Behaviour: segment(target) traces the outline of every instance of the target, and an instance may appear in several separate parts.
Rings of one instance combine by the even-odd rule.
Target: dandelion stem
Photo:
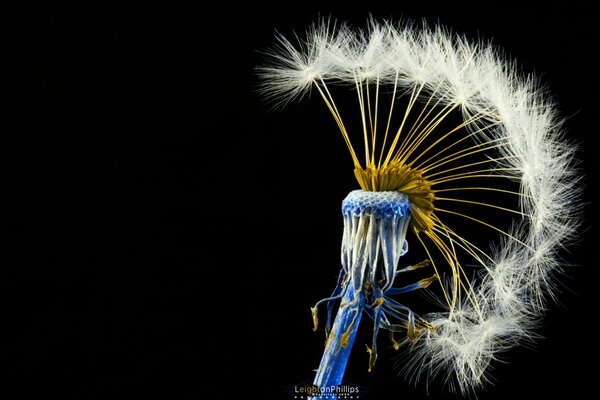
[[[364,304],[364,292],[362,291],[355,293],[352,286],[348,284],[346,292],[342,300],[331,331],[327,340],[325,349],[315,378],[313,384],[318,387],[330,387],[340,385],[342,381],[345,370],[347,364],[362,315]]]

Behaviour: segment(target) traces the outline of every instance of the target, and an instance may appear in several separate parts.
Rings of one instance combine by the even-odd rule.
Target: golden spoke
[[[420,163],[418,167],[419,169],[423,166],[428,164],[432,160],[433,160],[446,152],[455,146],[468,139],[479,134],[484,131],[489,129],[497,124],[492,124],[476,130],[472,132],[460,139],[455,141],[451,144],[443,148],[439,151],[424,161]],[[475,145],[458,151],[450,154],[435,162],[443,161],[448,158],[460,153],[466,150],[475,148],[486,145],[482,143],[476,143]],[[486,144],[497,142],[501,139],[495,139],[487,142]],[[431,168],[431,165],[428,167]]]
[[[315,84],[325,103],[331,113],[339,128],[345,141],[348,148],[351,154],[355,167],[361,167],[360,163],[357,157],[350,140],[346,129],[336,105],[324,81],[321,78],[321,82],[323,86],[323,90],[315,81]]]
[[[384,153],[387,141],[389,129],[391,122],[397,89],[398,72],[396,72],[396,78],[394,82],[394,88],[392,94],[391,102],[389,111],[383,143],[380,153],[378,163],[378,168],[381,167],[381,163],[382,157]]]
[[[405,149],[403,149],[401,154],[399,154],[398,158],[402,163],[406,163],[407,159],[412,155],[421,144],[441,123],[458,105],[451,105],[449,104],[442,109],[426,126],[417,136],[411,145]]]
[[[458,187],[432,190],[433,193],[437,193],[454,191],[477,190],[493,191],[516,195],[521,197],[525,197],[532,198],[532,196],[518,192],[504,189],[493,188],[489,187],[482,187],[477,186],[473,187]]]
[[[503,175],[495,174],[492,172],[503,171],[513,171],[518,170],[517,168],[507,167],[508,168],[503,168],[487,169],[471,171],[453,175],[448,176],[435,180],[427,180],[432,184],[439,184],[454,180],[472,178],[512,178],[512,175]]]
[[[437,173],[429,174],[425,175],[429,171],[438,167],[445,163],[440,164],[430,169],[421,170],[423,174],[429,179],[434,176],[445,174],[449,172],[472,167],[474,166],[506,160],[511,159],[516,157],[513,156],[504,156],[506,157],[490,158],[480,161],[470,163],[451,168],[436,172]],[[470,154],[465,154],[457,158],[457,159],[465,157],[484,150],[473,150],[475,151],[468,153]]]
[[[448,247],[444,241],[436,235],[441,245],[445,248],[448,253],[453,255],[454,260],[459,271],[458,280],[459,284],[464,290],[469,300],[474,307],[478,314],[481,319],[483,319],[479,306],[476,300],[470,295],[472,288],[470,281],[467,276],[465,271],[458,260],[458,257],[454,248],[455,241],[450,238],[449,234],[438,229],[435,230],[448,239],[452,248],[451,251]],[[460,276],[460,274],[465,277],[466,284]],[[445,225],[442,224],[443,229],[448,229]]]
[[[456,268],[457,257],[456,254],[449,251],[441,239],[434,232],[430,231],[425,231],[425,233],[430,239],[438,249],[450,267],[452,274],[452,301],[450,307],[451,310],[454,310],[455,308],[458,295],[458,291],[460,276]]]
[[[408,116],[411,110],[417,99],[418,95],[424,86],[422,83],[418,91],[416,89],[418,85],[414,85],[408,105],[404,115],[400,126],[395,136],[390,148],[384,161],[384,166],[387,166],[394,152],[401,134],[403,128],[406,122]]]
[[[527,214],[513,209],[503,207],[488,203],[468,200],[463,199],[453,198],[436,197],[436,201],[449,201],[465,203],[484,206],[493,208],[520,215],[526,218]]]
[[[520,244],[529,249],[532,248],[514,236],[493,225],[492,225],[477,218],[458,212],[440,208],[435,207],[437,211],[448,213],[459,216],[473,221],[492,229],[502,234]]]
[[[400,147],[394,157],[395,160],[399,155],[399,154],[412,139],[415,134],[421,126],[421,125],[427,121],[430,115],[440,103],[442,101],[442,97],[439,98],[434,105],[430,107],[431,102],[438,88],[431,93],[431,94],[423,106],[423,107],[407,134],[403,140]],[[427,111],[428,107],[430,109]],[[425,110],[427,112],[425,115]]]
[[[359,81],[355,72],[354,77],[356,86],[362,122],[364,143],[365,149],[365,160],[367,167],[370,163],[369,156],[369,145],[368,134],[366,124],[365,105],[364,100],[363,83]]]
[[[419,233],[417,233],[416,236],[424,249],[426,252],[434,270],[434,271],[438,277],[438,281],[440,284],[442,292],[448,306],[449,307],[451,307],[451,303],[447,293],[441,280],[441,275],[440,275],[434,260],[429,251],[429,250],[421,238]]]
[[[482,256],[492,262],[494,262],[493,258],[486,253],[477,246],[455,232],[442,222],[435,216],[431,218],[433,218],[438,226],[443,227],[449,233],[455,237],[459,242],[454,241],[459,247],[473,257],[477,261],[482,265],[485,265],[481,257]],[[434,225],[434,229],[437,229]]]
[[[506,143],[495,141],[496,142],[481,143],[459,150],[453,153],[447,155],[442,158],[437,160],[431,164],[421,169],[423,171],[429,171],[438,168],[443,165],[460,159],[466,157],[476,154],[502,147],[506,145]]]

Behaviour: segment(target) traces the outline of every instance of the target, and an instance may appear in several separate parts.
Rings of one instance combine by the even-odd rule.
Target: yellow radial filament
[[[434,210],[433,202],[435,197],[431,189],[431,184],[424,178],[419,170],[412,169],[406,165],[402,165],[397,161],[392,161],[389,165],[380,167],[369,165],[365,168],[355,168],[354,173],[357,180],[362,189],[366,191],[399,191],[408,195],[411,205],[411,226],[417,232],[430,231],[434,224],[431,216]]]

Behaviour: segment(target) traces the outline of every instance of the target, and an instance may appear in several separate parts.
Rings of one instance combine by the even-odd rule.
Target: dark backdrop
[[[550,87],[566,120],[569,136],[583,144],[580,154],[590,187],[596,112],[597,69],[593,57],[599,42],[591,9],[573,4],[533,9],[493,2],[480,7],[418,5],[357,9],[341,1],[335,8],[304,8],[306,4],[252,5],[245,10],[233,4],[204,7],[23,7],[7,23],[8,54],[3,63],[12,66],[7,93],[4,171],[7,175],[4,197],[9,200],[3,286],[4,331],[10,333],[2,359],[8,369],[6,390],[16,387],[23,396],[55,393],[65,398],[106,398],[119,392],[139,399],[156,394],[166,398],[243,398],[292,399],[288,391],[311,380],[322,350],[323,333],[312,333],[309,307],[332,290],[338,270],[342,223],[339,206],[346,193],[356,188],[349,159],[326,109],[316,98],[273,113],[256,93],[253,68],[263,60],[257,49],[272,46],[275,29],[287,35],[302,31],[320,15],[331,15],[361,26],[369,10],[379,18],[402,17],[443,23],[472,38],[492,39],[520,61],[525,71],[536,71]],[[539,332],[543,337],[533,349],[517,348],[495,364],[494,381],[478,398],[542,398],[568,392],[573,398],[586,396],[595,383],[589,365],[596,352],[592,286],[598,276],[592,263],[589,236],[563,256],[576,266],[567,270],[559,305],[552,305]],[[410,385],[395,375],[393,352],[384,345],[374,372],[366,373],[366,331],[360,334],[346,378],[369,391],[362,398],[428,398],[424,384]],[[446,394],[439,384],[431,385],[429,398],[460,398]],[[585,226],[592,233],[589,213]]]

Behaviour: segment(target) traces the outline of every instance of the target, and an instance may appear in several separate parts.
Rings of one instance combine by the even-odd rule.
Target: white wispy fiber
[[[465,119],[477,116],[468,128],[475,133],[478,126],[492,126],[481,131],[476,139],[482,142],[497,141],[502,158],[498,163],[520,186],[520,211],[524,217],[515,221],[508,235],[503,236],[488,255],[480,258],[481,273],[455,310],[423,316],[435,329],[426,331],[414,341],[406,340],[405,345],[411,354],[404,370],[414,380],[424,373],[431,379],[438,375],[453,389],[468,392],[488,381],[489,365],[500,353],[520,342],[534,339],[533,331],[544,310],[547,298],[553,295],[553,278],[563,265],[557,253],[575,238],[579,224],[578,178],[573,145],[565,140],[562,123],[549,96],[533,75],[523,76],[517,65],[489,43],[472,42],[443,28],[370,21],[366,29],[353,30],[346,25],[322,21],[311,28],[296,47],[281,35],[277,36],[278,46],[266,53],[269,64],[258,69],[261,80],[260,90],[278,104],[285,104],[324,82],[357,85],[366,79],[396,86],[401,93],[419,86],[441,104],[458,104]]]

